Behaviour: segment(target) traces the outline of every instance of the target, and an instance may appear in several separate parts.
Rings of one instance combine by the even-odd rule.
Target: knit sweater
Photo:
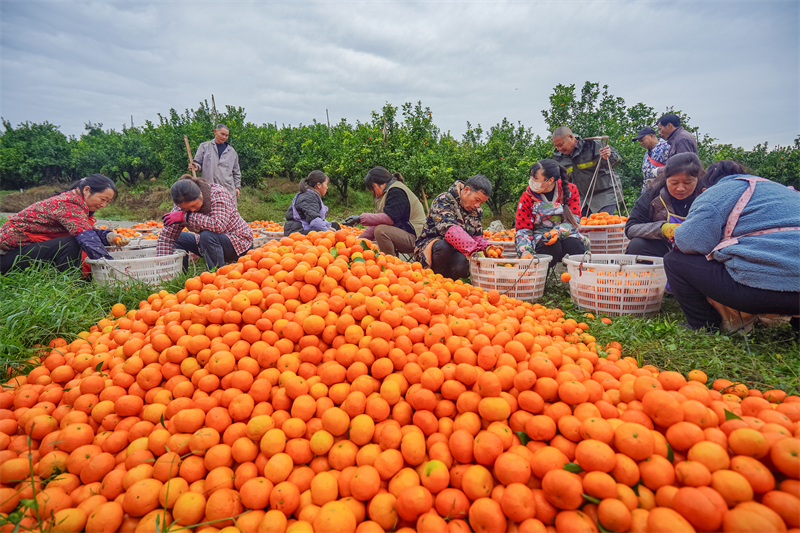
[[[713,252],[713,259],[725,264],[727,271],[735,281],[747,286],[767,290],[793,292],[800,292],[800,231],[785,231],[761,235],[740,238],[738,243]],[[726,223],[735,205],[748,187],[748,181],[734,179],[745,175],[733,175],[724,178],[697,197],[690,210],[686,221],[675,229],[675,245],[684,253],[709,254],[723,240]],[[752,232],[781,227],[800,227],[800,193],[775,182],[758,182],[755,187],[754,193],[742,212],[732,234],[736,237]]]

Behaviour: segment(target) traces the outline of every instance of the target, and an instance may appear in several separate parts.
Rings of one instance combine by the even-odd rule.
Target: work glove
[[[559,231],[554,229],[547,232],[543,235],[544,239],[548,239],[545,243],[545,245],[551,245],[555,243],[558,239],[559,237]]]
[[[675,223],[664,223],[661,227],[661,231],[664,236],[669,239],[673,239],[674,237],[675,229],[681,224]]]
[[[360,224],[361,223],[360,219],[360,215],[352,215],[348,217],[342,223],[347,226],[352,226],[356,224]]]
[[[483,250],[477,250],[469,257],[476,258],[485,258],[486,256]]]
[[[183,211],[174,211],[163,215],[162,219],[165,225],[172,225],[181,222],[185,222],[185,217],[186,213]]]
[[[131,240],[129,237],[124,237],[114,232],[110,232],[105,236],[109,246],[113,246],[122,247],[127,245]]]
[[[341,229],[341,225],[340,224],[336,222],[332,222],[331,225],[332,228],[336,231],[340,230]]]

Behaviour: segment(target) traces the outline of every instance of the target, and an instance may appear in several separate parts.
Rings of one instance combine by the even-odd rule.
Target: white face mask
[[[543,192],[545,186],[543,182],[539,182],[534,180],[535,179],[531,177],[529,180],[529,186],[531,190],[532,191],[538,193]]]

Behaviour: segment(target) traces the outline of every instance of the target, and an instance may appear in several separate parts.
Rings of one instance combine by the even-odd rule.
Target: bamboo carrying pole
[[[192,174],[193,178],[197,178],[196,173],[193,166],[191,166],[193,162],[193,159],[189,143],[188,138],[185,134],[184,136],[185,144]]]

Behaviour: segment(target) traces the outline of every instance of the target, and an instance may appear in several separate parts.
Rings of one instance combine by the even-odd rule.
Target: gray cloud
[[[541,114],[556,83],[581,85],[587,80],[600,82],[631,105],[641,101],[661,112],[669,105],[688,113],[694,125],[722,142],[750,147],[759,142],[789,144],[800,131],[798,120],[799,3],[783,2],[457,2],[110,2],[104,3],[9,1],[0,2],[1,89],[0,114],[14,124],[27,120],[57,123],[66,134],[80,134],[87,120],[118,128],[132,116],[138,125],[174,107],[181,112],[214,94],[218,105],[243,106],[252,122],[301,123],[324,120],[327,107],[333,120],[365,121],[387,101],[394,105],[420,100],[431,108],[438,126],[460,136],[467,121],[489,127],[506,117],[546,134]]]

